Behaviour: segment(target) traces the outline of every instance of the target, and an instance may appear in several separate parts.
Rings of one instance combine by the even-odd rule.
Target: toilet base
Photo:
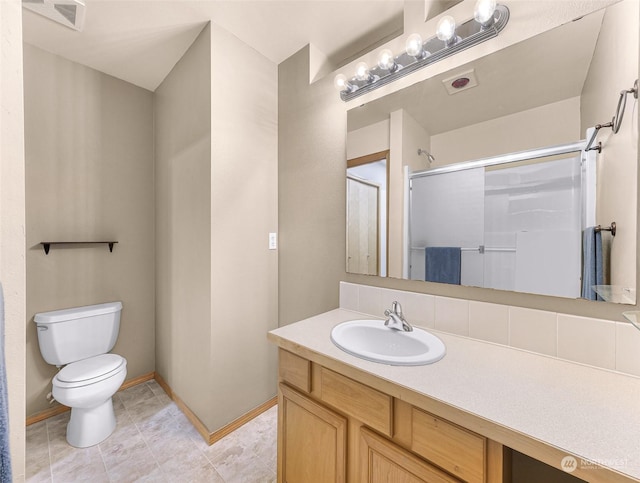
[[[67,440],[69,444],[75,447],[81,448],[93,446],[103,441],[112,434],[116,426],[116,421],[111,397],[106,401],[97,407],[91,408],[72,408],[70,420],[67,427]]]

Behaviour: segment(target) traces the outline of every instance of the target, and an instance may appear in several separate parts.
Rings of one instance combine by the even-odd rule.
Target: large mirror
[[[618,133],[607,127],[600,129],[591,147],[601,146],[601,151],[585,149],[596,125],[608,123],[614,115],[621,91],[632,88],[638,76],[639,8],[638,0],[623,0],[594,13],[349,111],[347,141],[347,272],[482,287],[555,296],[634,304],[636,287],[636,197],[638,129],[637,99],[631,93],[624,98],[625,112]]]

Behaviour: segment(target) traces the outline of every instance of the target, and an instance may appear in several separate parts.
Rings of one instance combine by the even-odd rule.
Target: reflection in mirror
[[[377,267],[366,271],[347,260],[347,271],[352,272],[567,297],[635,304],[637,157],[638,131],[637,96],[626,97],[626,115],[617,134],[609,128],[601,128],[593,145],[602,144],[602,150],[584,150],[596,127],[611,122],[620,91],[629,89],[638,76],[639,6],[637,0],[623,0],[609,7],[349,111],[347,145],[349,160],[388,150],[385,179],[388,233],[376,232]],[[356,212],[349,198],[347,208],[350,219]],[[368,179],[349,170],[350,179]],[[606,230],[616,223],[617,234]],[[376,208],[386,204],[377,199]]]
[[[388,158],[389,150],[349,160],[347,166],[347,271],[351,273],[387,276],[387,176]]]

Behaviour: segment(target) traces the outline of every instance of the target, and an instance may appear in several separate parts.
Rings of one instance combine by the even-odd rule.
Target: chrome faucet
[[[404,317],[402,312],[402,308],[399,302],[393,301],[391,309],[387,309],[384,313],[386,317],[388,317],[384,324],[386,326],[392,329],[404,331],[409,332],[413,331],[413,328]]]

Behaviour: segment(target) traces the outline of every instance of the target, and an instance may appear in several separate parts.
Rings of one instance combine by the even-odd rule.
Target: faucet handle
[[[398,316],[402,317],[402,309],[401,305],[398,301],[394,301],[393,303],[392,301],[392,311],[398,315]]]

